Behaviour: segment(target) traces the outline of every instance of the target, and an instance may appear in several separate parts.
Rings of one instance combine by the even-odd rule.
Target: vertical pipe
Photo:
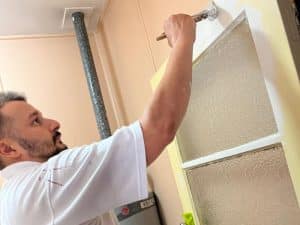
[[[92,99],[98,130],[103,140],[108,137],[111,136],[111,132],[108,121],[107,117],[104,103],[95,66],[92,54],[86,29],[84,21],[84,14],[81,12],[74,12],[72,16],[73,23],[78,43],[85,72],[88,84],[90,95]]]

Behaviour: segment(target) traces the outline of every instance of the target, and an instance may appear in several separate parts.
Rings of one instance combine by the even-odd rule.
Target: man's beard
[[[51,141],[31,140],[18,136],[19,137],[15,137],[17,141],[20,145],[22,147],[26,150],[28,151],[29,155],[33,157],[37,157],[44,160],[48,160],[50,157],[54,156],[67,149],[68,148],[65,144],[61,143],[57,143],[57,139],[59,135],[61,134],[57,131],[53,137],[53,140]]]

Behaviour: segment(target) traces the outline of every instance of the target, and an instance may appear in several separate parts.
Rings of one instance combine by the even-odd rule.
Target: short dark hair
[[[20,93],[9,91],[7,92],[0,92],[0,110],[7,102],[16,101],[25,101],[25,102],[27,101],[25,95],[24,95]]]
[[[0,140],[8,135],[8,130],[9,130],[8,126],[10,119],[8,116],[2,114],[1,112],[1,108],[7,103],[13,101],[27,101],[25,96],[22,94],[15,92],[10,91],[8,92],[0,92]],[[0,169],[2,169],[6,166],[0,158]]]
[[[26,103],[26,97],[23,95],[19,93],[10,91],[8,92],[0,92],[0,109],[7,103],[13,101],[25,101]],[[6,123],[8,119],[6,115],[5,117],[0,110],[0,138],[2,138],[6,136],[5,127]]]

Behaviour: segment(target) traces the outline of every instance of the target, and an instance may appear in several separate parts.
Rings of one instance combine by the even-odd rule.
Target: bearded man
[[[12,92],[0,94],[0,157],[1,175],[5,180],[0,192],[0,225],[97,225],[101,223],[98,216],[121,205],[136,201],[147,197],[147,187],[146,166],[153,162],[163,150],[166,145],[172,141],[186,111],[190,94],[192,71],[192,54],[195,37],[195,23],[191,16],[179,14],[170,17],[165,23],[164,30],[172,49],[166,71],[152,99],[139,120],[126,127],[122,127],[107,139],[87,145],[70,149],[62,142],[59,130],[60,126],[58,122],[47,118],[37,109],[26,101],[25,97]]]

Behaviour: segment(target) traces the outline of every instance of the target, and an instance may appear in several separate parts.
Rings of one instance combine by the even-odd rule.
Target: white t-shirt
[[[93,219],[107,211],[122,205],[142,199],[147,198],[147,187],[146,162],[144,142],[141,128],[138,121],[129,126],[122,128],[115,132],[113,136],[100,142],[85,146],[67,150],[43,163],[33,162],[20,162],[9,166],[0,172],[6,180],[0,192],[0,225],[64,225],[97,224]]]

